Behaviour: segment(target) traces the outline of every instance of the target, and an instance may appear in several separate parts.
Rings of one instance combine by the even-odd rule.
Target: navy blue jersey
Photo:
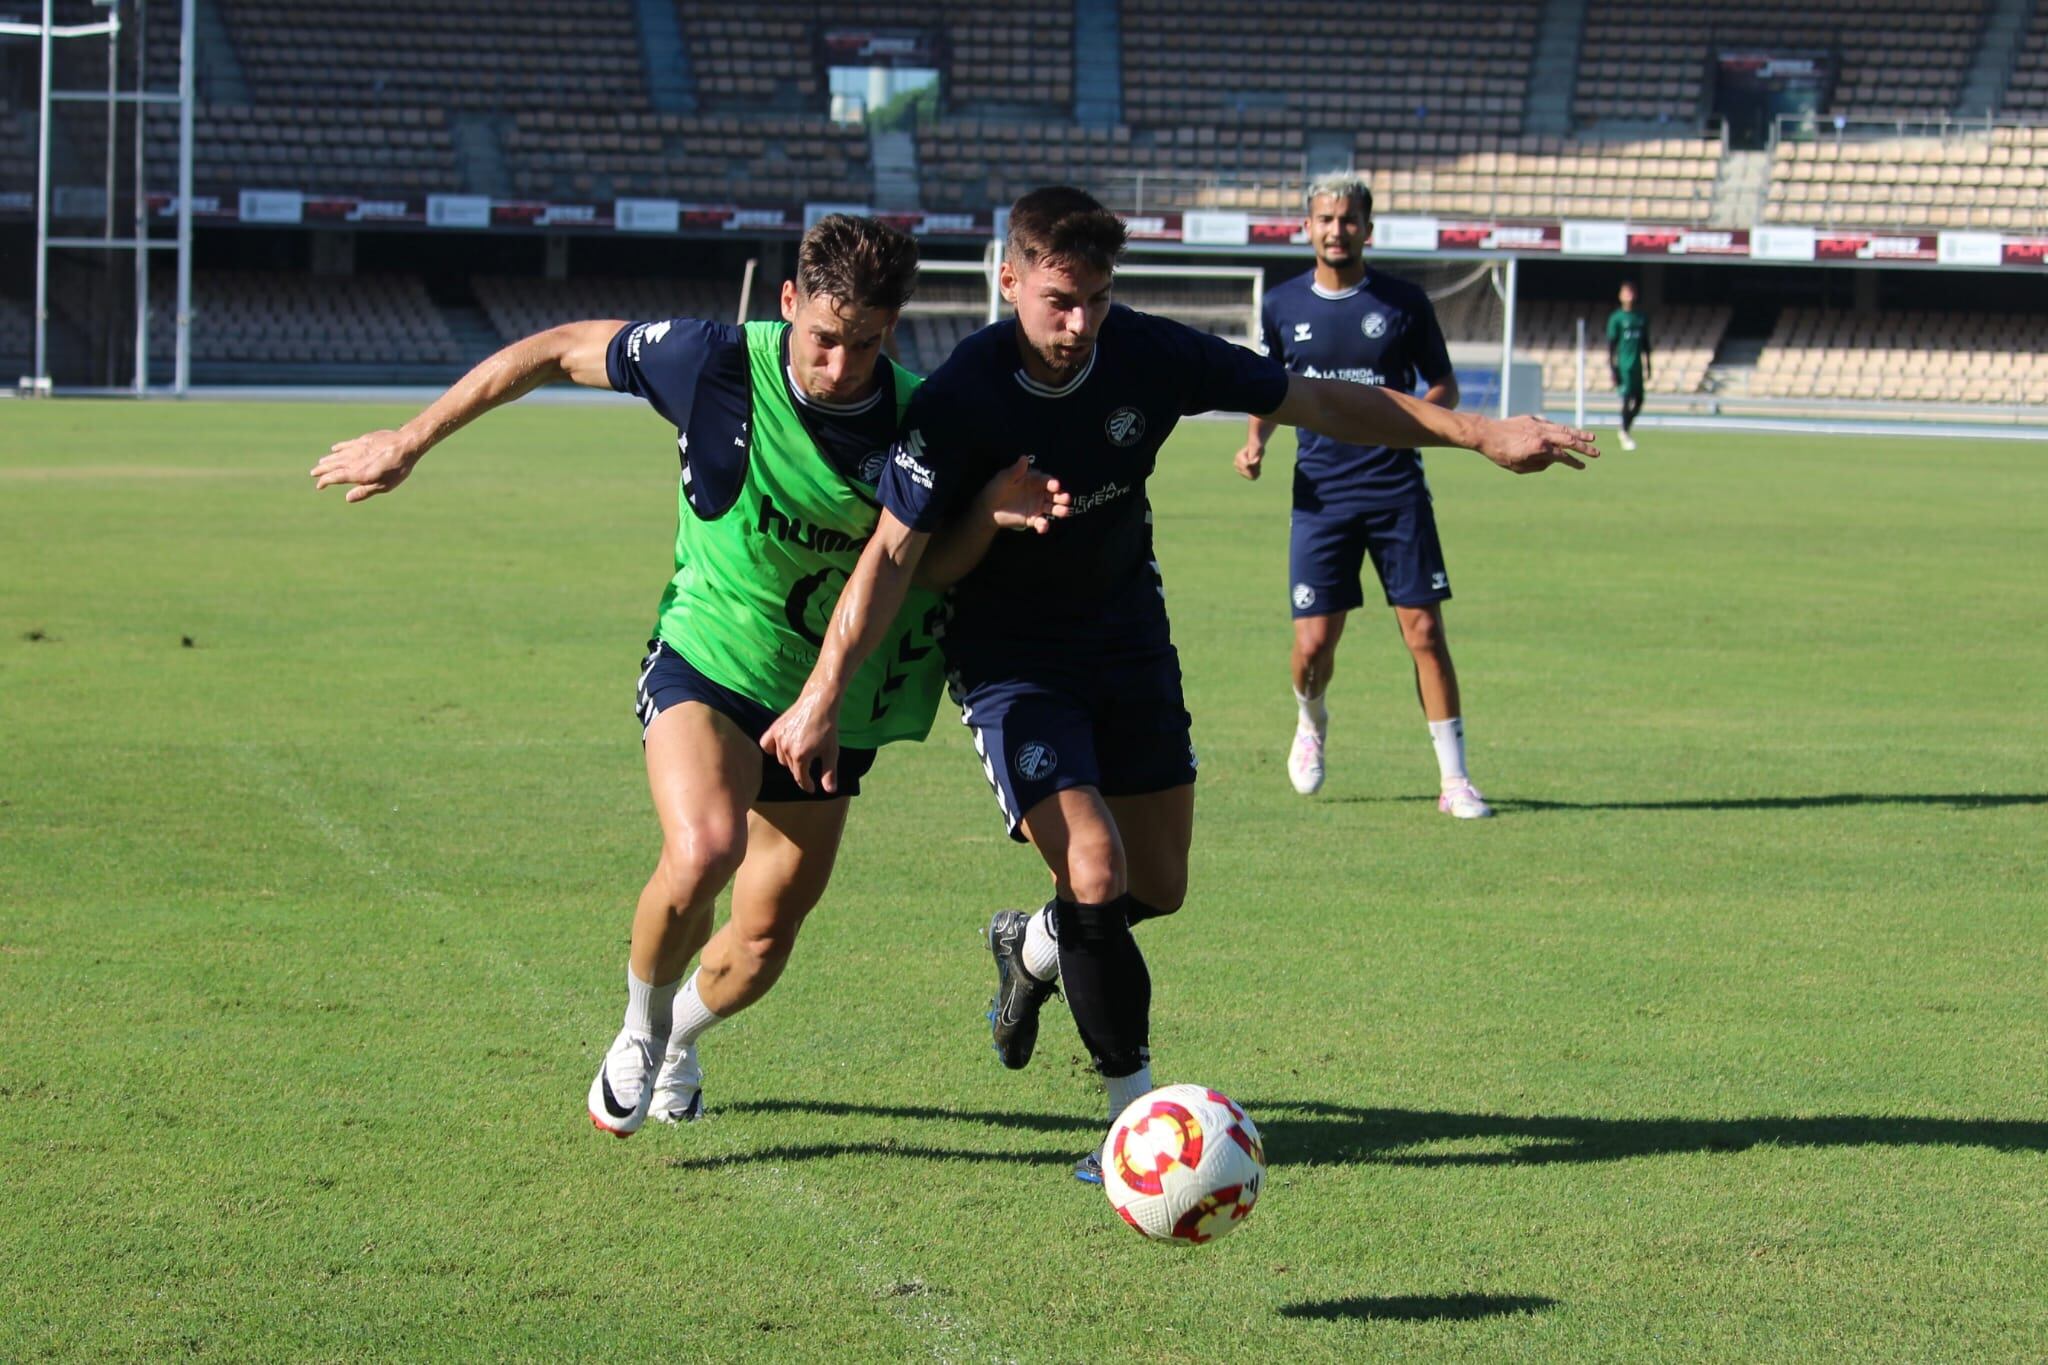
[[[676,427],[686,495],[694,511],[708,519],[722,515],[738,496],[745,477],[751,413],[751,389],[746,334],[740,327],[693,319],[677,319],[624,326],[607,348],[607,376],[614,390],[644,398]],[[796,383],[788,360],[788,331],[782,336],[783,378],[799,416],[819,451],[855,485],[874,486],[896,432],[895,386],[887,358],[878,359],[878,382],[869,398],[845,405],[819,403],[807,397]]]
[[[1072,511],[1046,534],[1002,533],[981,563],[955,586],[946,642],[950,658],[1053,657],[1156,648],[1168,638],[1162,585],[1154,555],[1145,485],[1161,446],[1182,416],[1216,409],[1269,414],[1284,401],[1288,377],[1280,365],[1232,343],[1174,322],[1114,305],[1081,372],[1058,389],[1039,384],[1023,368],[1015,319],[999,322],[965,339],[913,397],[879,489],[880,501],[899,519],[920,532],[936,529],[1001,470],[1025,455],[1073,495]]]
[[[1262,348],[1291,371],[1306,377],[1340,379],[1415,392],[1418,378],[1432,384],[1450,375],[1452,368],[1435,314],[1424,291],[1407,282],[1372,271],[1354,288],[1330,295],[1316,287],[1312,270],[1267,292],[1262,309]],[[1298,429],[1293,506],[1307,510],[1362,510],[1398,505],[1427,495],[1420,456],[1416,450],[1357,446],[1302,428]]]

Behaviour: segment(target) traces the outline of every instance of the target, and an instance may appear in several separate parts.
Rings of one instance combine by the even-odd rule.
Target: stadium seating
[[[1590,0],[1572,108],[1580,123],[1668,121],[1691,125],[1706,116],[1712,98],[1711,65],[1716,52],[1732,49],[1839,53],[1840,64],[1828,109],[1854,116],[1943,116],[1952,109],[1981,32],[1984,10],[1981,0],[1804,0],[1795,6],[1759,0],[1697,0],[1685,5],[1642,4],[1639,0]]]
[[[2037,119],[2048,116],[2048,5],[2036,9],[2017,56],[2002,106],[2009,114]]]
[[[414,106],[486,111],[646,108],[648,100],[631,0],[585,0],[569,10],[543,0],[442,0],[427,6],[404,0],[219,0],[254,102],[266,106]]]
[[[506,152],[514,159],[513,189],[522,195],[631,196],[653,195],[727,202],[737,194],[754,203],[798,202],[808,199],[866,202],[873,196],[865,130],[815,116],[762,118],[710,115],[540,112],[521,114],[505,139]]]
[[[32,363],[34,348],[33,307],[31,302],[0,293],[0,367],[0,382],[11,386],[18,374],[26,372]]]
[[[268,365],[426,365],[455,363],[464,359],[452,333],[418,277],[369,275],[341,277],[254,271],[201,271],[194,274],[193,360],[201,362],[226,361]],[[151,356],[167,362],[172,354],[174,310],[173,282],[160,273],[153,280]]]
[[[589,319],[654,320],[684,316],[731,322],[737,315],[739,289],[737,281],[726,284],[697,279],[680,279],[580,276],[572,280],[477,276],[470,283],[492,326],[506,343],[562,323]]]
[[[37,173],[37,138],[36,121],[33,112],[9,108],[4,101],[0,101],[0,191],[34,192]]]
[[[1442,0],[1429,6],[1362,6],[1350,0],[1304,0],[1270,8],[1222,0],[1123,0],[1121,8],[1123,88],[1127,121],[1146,128],[1200,125],[1245,108],[1286,109],[1292,119],[1314,127],[1514,131],[1520,128],[1540,5],[1533,0]]]
[[[947,101],[957,108],[986,104],[1065,107],[1073,98],[1072,8],[1055,6],[1029,12],[993,3],[949,4],[936,0],[880,0],[873,4],[820,4],[786,0],[761,0],[739,9],[707,0],[680,0],[679,7],[700,91],[720,108],[819,101],[821,89],[818,53],[828,30],[919,29],[935,34]]]
[[[1765,215],[1772,222],[1825,226],[2048,229],[2048,127],[2001,127],[1988,130],[1955,130],[1940,136],[1841,141],[1823,134],[1816,142],[1781,142],[1774,159]]]
[[[296,187],[315,193],[406,194],[458,191],[462,186],[456,153],[443,110],[432,107],[372,107],[348,109],[289,104],[266,106],[202,105],[195,113],[195,182],[201,192],[241,188]],[[158,111],[150,116],[147,156],[165,174],[177,164],[178,136],[176,118]]]
[[[962,120],[943,122],[921,132],[919,146],[927,203],[934,207],[980,207],[1047,181],[1068,180],[1087,185],[1124,210],[1227,209],[1293,213],[1301,208],[1303,130],[1247,117],[1194,130],[1066,129]],[[1598,217],[1670,222],[1700,221],[1707,215],[1721,153],[1719,140],[1676,138],[1617,143],[1575,142],[1558,138],[1412,133],[1359,134],[1355,161],[1373,187],[1379,212],[1511,217]]]
[[[2034,317],[1954,312],[1856,313],[1797,308],[1783,312],[1760,359],[1751,392],[1776,397],[2039,405],[2048,402],[2048,339]]]

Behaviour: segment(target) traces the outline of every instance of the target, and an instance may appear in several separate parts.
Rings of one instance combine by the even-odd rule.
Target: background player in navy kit
[[[1304,427],[1298,433],[1290,530],[1290,595],[1294,620],[1292,674],[1298,717],[1287,770],[1297,792],[1312,794],[1324,784],[1328,686],[1348,612],[1363,605],[1362,566],[1369,555],[1414,663],[1417,690],[1440,768],[1439,810],[1465,819],[1492,814],[1466,773],[1460,695],[1440,610],[1451,590],[1418,450],[1356,445]],[[1262,348],[1294,373],[1413,391],[1419,379],[1428,385],[1424,401],[1455,409],[1459,389],[1433,309],[1421,288],[1367,268],[1362,251],[1371,231],[1372,194],[1363,181],[1348,172],[1316,180],[1308,189],[1306,231],[1317,261],[1314,269],[1269,291],[1262,308]],[[1275,422],[1255,415],[1235,465],[1243,476],[1256,481]]]
[[[1149,1088],[1149,976],[1130,925],[1178,909],[1186,890],[1196,762],[1152,542],[1145,483],[1161,445],[1182,415],[1218,408],[1256,411],[1372,443],[1465,445],[1520,473],[1597,453],[1586,434],[1528,417],[1503,424],[1443,410],[1378,388],[1292,377],[1276,362],[1179,324],[1111,305],[1112,271],[1126,239],[1122,223],[1081,190],[1053,187],[1026,194],[1013,208],[999,286],[1017,314],[966,339],[914,397],[879,491],[885,511],[836,608],[810,682],[761,743],[802,784],[836,781],[838,711],[847,680],[881,637],[925,555],[929,533],[994,470],[1027,456],[1068,495],[1068,515],[1039,536],[980,535],[963,550],[979,560],[956,584],[944,646],[963,711],[1012,834],[1035,845],[1055,878],[1056,901],[1029,917],[1010,911],[990,926],[1000,985],[991,1020],[1004,1063],[1023,1066],[1035,1039],[1037,1009],[1058,973],[1114,1113]],[[1075,1174],[1100,1179],[1093,1153]],[[959,540],[933,550],[950,557]]]

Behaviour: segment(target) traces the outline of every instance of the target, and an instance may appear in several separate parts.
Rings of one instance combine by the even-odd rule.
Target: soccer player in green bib
[[[555,379],[642,396],[676,427],[681,464],[674,567],[638,677],[636,708],[664,847],[634,914],[625,1020],[588,1091],[593,1124],[623,1138],[651,1115],[672,1123],[697,1118],[702,1108],[698,1039],[716,1023],[761,998],[779,977],[804,918],[823,895],[854,793],[881,744],[926,737],[944,678],[933,636],[942,608],[933,590],[915,592],[851,690],[836,792],[804,791],[780,765],[765,764],[758,739],[803,688],[842,587],[878,522],[876,490],[902,411],[919,380],[884,357],[882,347],[916,281],[916,246],[909,237],[872,220],[831,214],[803,236],[794,280],[782,285],[782,321],[732,326],[694,319],[573,322],[522,340],[487,359],[405,426],[339,443],[312,470],[317,489],[346,483],[350,503],[394,489],[432,447],[478,416]],[[1021,461],[988,482],[974,508],[947,531],[941,563],[921,581],[936,588],[967,571],[1003,528],[1044,530],[1068,509],[1066,494]],[[729,883],[734,889],[729,920],[712,936],[713,901]]]
[[[1620,401],[1620,443],[1625,450],[1636,450],[1631,428],[1642,407],[1650,363],[1651,342],[1647,318],[1637,306],[1637,292],[1633,282],[1623,282],[1619,287],[1617,308],[1607,320],[1607,339],[1610,370]]]

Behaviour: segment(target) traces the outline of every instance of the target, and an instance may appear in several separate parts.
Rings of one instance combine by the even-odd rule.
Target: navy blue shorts
[[[706,677],[666,642],[649,641],[649,653],[643,658],[636,694],[636,711],[644,733],[656,716],[673,706],[688,702],[700,702],[731,721],[757,743],[779,713]],[[755,803],[826,800],[859,794],[860,780],[875,763],[875,749],[842,747],[839,757],[837,793],[805,792],[786,769],[763,755],[763,775]]]
[[[1290,523],[1290,570],[1292,615],[1297,619],[1349,611],[1363,605],[1362,568],[1369,555],[1390,606],[1418,607],[1450,599],[1452,595],[1430,500],[1425,496],[1395,507],[1340,513],[1293,510]]]
[[[1022,842],[1021,821],[1039,802],[1061,790],[1090,785],[1106,796],[1144,795],[1190,784],[1195,780],[1197,763],[1176,651],[1169,645],[1161,651],[1131,660],[1068,660],[1059,668],[965,684],[955,674],[953,690],[1012,838]]]

